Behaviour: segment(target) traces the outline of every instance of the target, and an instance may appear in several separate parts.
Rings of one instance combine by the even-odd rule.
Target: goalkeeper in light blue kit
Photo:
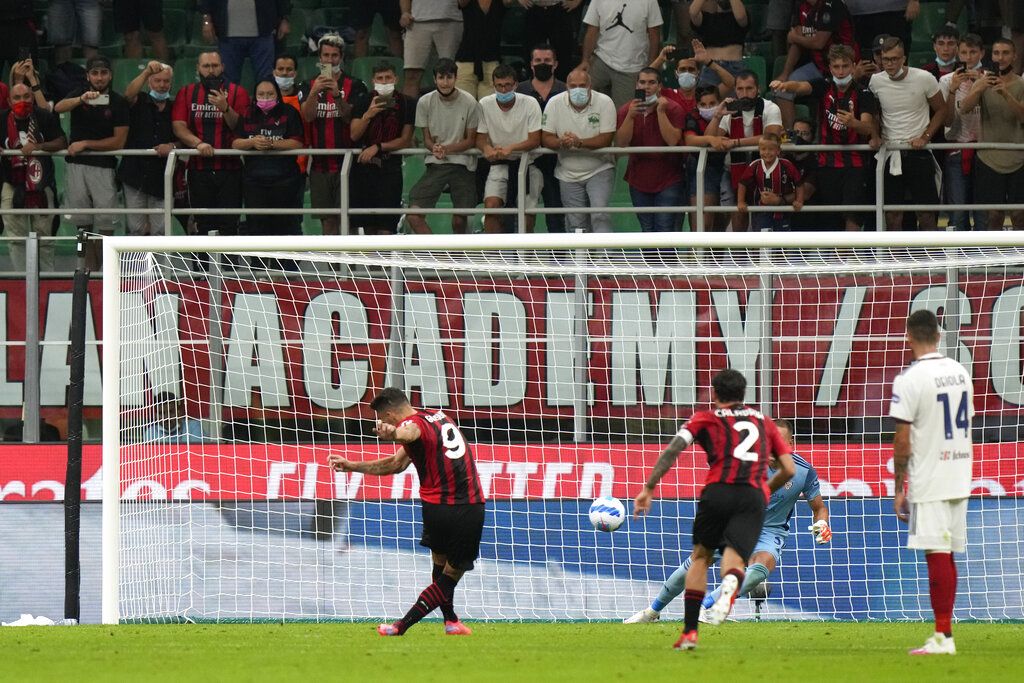
[[[790,523],[796,503],[802,495],[808,502],[813,512],[813,524],[810,528],[817,544],[827,544],[831,538],[828,509],[822,499],[817,473],[809,463],[794,452],[792,458],[797,471],[790,481],[771,496],[765,514],[761,535],[749,561],[744,581],[738,595],[746,595],[766,580],[779,563],[781,553],[790,533]],[[628,624],[653,622],[658,620],[663,609],[684,590],[686,575],[691,563],[689,555],[682,565],[665,581],[661,590],[650,606],[623,621]],[[793,444],[792,426],[787,420],[775,420],[776,426],[789,444]],[[701,611],[702,622],[704,611],[718,599],[721,587],[705,596]],[[775,469],[769,469],[768,478],[773,475]]]

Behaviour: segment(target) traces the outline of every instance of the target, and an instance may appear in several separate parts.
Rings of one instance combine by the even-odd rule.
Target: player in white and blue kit
[[[759,540],[749,560],[745,578],[738,594],[745,595],[765,581],[779,563],[782,550],[790,534],[790,524],[795,506],[801,496],[808,502],[812,510],[814,523],[809,529],[814,535],[817,544],[827,544],[831,538],[828,509],[821,496],[818,476],[812,465],[794,452],[792,458],[797,470],[792,479],[784,486],[772,494],[767,507]],[[683,591],[690,560],[689,555],[682,565],[665,581],[661,590],[650,606],[625,619],[623,623],[646,623],[659,620],[662,609]],[[776,425],[788,443],[793,444],[792,426],[785,420],[775,420]],[[720,587],[705,597],[702,611],[714,603],[720,592]],[[768,469],[769,479],[774,473],[774,469]]]

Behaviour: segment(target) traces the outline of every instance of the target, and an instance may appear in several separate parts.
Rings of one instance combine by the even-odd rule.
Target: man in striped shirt
[[[420,544],[431,549],[433,563],[432,584],[422,591],[415,603],[403,618],[393,623],[378,625],[378,633],[383,636],[398,636],[440,606],[445,620],[445,633],[449,635],[468,635],[472,632],[458,618],[453,607],[454,590],[465,571],[472,570],[478,556],[485,515],[485,500],[471,448],[456,425],[441,411],[432,412],[415,410],[402,390],[386,387],[369,405],[377,414],[376,433],[380,439],[402,444],[394,455],[368,462],[353,462],[338,454],[329,455],[328,463],[334,470],[386,476],[404,471],[412,462],[419,477],[422,506],[423,532]]]

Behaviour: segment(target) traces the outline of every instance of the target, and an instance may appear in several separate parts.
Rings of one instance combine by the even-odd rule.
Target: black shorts
[[[162,0],[114,0],[113,7],[113,15],[115,31],[121,34],[140,30],[140,24],[147,32],[157,32],[163,30]]]
[[[714,483],[706,486],[701,494],[693,524],[693,544],[713,550],[723,551],[727,547],[731,547],[745,560],[749,558],[755,548],[761,532],[766,504],[764,493],[759,489],[746,485]]]
[[[400,18],[401,18],[400,0],[360,0],[350,5],[348,22],[357,30],[371,28],[375,14],[380,14],[386,27],[396,30],[401,30]]]
[[[939,171],[932,153],[926,150],[906,150],[901,152],[902,174],[896,177],[890,173],[891,160],[887,160],[884,178],[884,200],[886,204],[926,204],[935,205],[939,203],[937,180]]]
[[[974,184],[974,201],[981,204],[1024,203],[1024,166],[1011,173],[1001,173],[991,168],[976,156],[974,169],[975,173]]]
[[[423,528],[420,545],[429,548],[434,552],[446,556],[448,564],[457,569],[470,572],[474,567],[474,562],[478,557],[485,517],[485,504],[446,505],[423,502],[422,507]]]

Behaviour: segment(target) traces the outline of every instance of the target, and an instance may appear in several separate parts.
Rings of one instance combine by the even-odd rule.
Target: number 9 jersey
[[[420,498],[427,503],[453,505],[484,503],[485,499],[475,465],[471,448],[456,425],[441,411],[433,412],[417,411],[415,415],[406,419],[402,424],[413,423],[420,429],[421,437],[416,441],[403,447],[416,469],[420,482]]]
[[[748,485],[763,491],[767,503],[770,496],[766,478],[767,469],[773,457],[790,453],[791,449],[779,432],[773,421],[754,409],[739,404],[733,407],[702,411],[694,414],[686,424],[681,427],[677,435],[688,443],[697,442],[706,453],[709,470],[705,480],[705,485],[717,483]]]

